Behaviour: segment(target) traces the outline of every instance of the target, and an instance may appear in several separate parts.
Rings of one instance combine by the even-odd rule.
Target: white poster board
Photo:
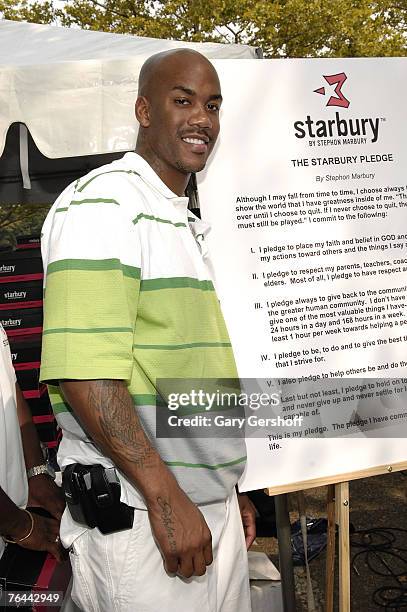
[[[320,401],[318,409],[331,425],[345,430],[332,439],[274,439],[271,431],[262,437],[247,437],[248,464],[239,488],[246,490],[268,486],[288,490],[303,482],[331,482],[337,477],[407,460],[406,440],[407,408],[401,397],[407,383],[407,127],[405,101],[407,58],[385,58],[377,59],[345,59],[216,61],[224,98],[221,114],[221,136],[208,167],[199,180],[202,217],[212,225],[208,240],[216,287],[233,344],[240,377],[261,379],[311,377],[323,380],[384,378],[394,392],[391,399],[374,382],[373,399],[355,400],[348,414]],[[365,418],[382,419],[379,430],[366,432],[349,426],[351,415],[360,415],[361,408]]]

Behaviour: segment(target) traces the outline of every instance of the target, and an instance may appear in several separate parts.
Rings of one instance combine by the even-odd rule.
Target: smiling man
[[[142,66],[135,112],[140,125],[136,153],[128,153],[120,160],[94,171],[69,186],[53,206],[43,228],[43,253],[46,276],[42,379],[48,382],[55,413],[64,433],[58,456],[72,507],[62,517],[61,540],[70,549],[74,575],[73,598],[84,611],[167,612],[248,612],[250,607],[244,527],[248,546],[254,539],[254,512],[246,496],[236,499],[235,486],[245,464],[245,448],[242,439],[232,439],[221,445],[212,439],[182,438],[156,438],[156,396],[162,394],[159,379],[172,378],[216,379],[237,377],[231,345],[209,273],[202,239],[209,228],[187,210],[188,200],[184,195],[191,173],[203,170],[218,136],[221,93],[218,77],[211,63],[198,53],[185,49],[155,55]],[[82,478],[93,500],[87,517],[78,516],[78,505],[72,504],[72,481]],[[113,507],[110,483],[117,478],[121,488],[120,503]],[[94,476],[94,466],[101,466],[102,478]],[[101,509],[93,515],[95,498]]]
[[[219,134],[219,113],[222,100],[220,84],[216,72],[210,63],[203,56],[194,52],[181,50],[152,56],[144,65],[140,74],[139,89],[139,96],[136,103],[136,113],[140,126],[138,141],[136,150],[152,167],[163,181],[178,195],[183,195],[191,172],[199,172],[204,168]]]

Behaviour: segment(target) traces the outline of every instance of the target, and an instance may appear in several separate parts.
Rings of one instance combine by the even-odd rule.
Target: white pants
[[[84,612],[245,612],[251,611],[246,547],[236,494],[234,492],[230,499],[223,503],[207,505],[200,508],[212,533],[214,560],[204,576],[185,579],[175,576],[168,576],[164,569],[162,557],[152,535],[147,511],[135,509],[133,529],[104,536],[96,529],[88,530],[75,540],[70,555],[73,571],[73,581],[72,598]]]

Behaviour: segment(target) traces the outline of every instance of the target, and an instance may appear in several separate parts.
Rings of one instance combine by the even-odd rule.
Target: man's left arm
[[[37,432],[33,422],[30,409],[17,383],[16,384],[17,411],[20,427],[26,468],[27,472],[30,468],[44,464],[44,460]],[[28,482],[29,490],[28,506],[39,506],[46,509],[53,516],[60,521],[65,505],[62,493],[60,489],[54,482],[52,478],[46,474],[41,474],[30,478]]]
[[[247,550],[249,549],[255,539],[256,535],[256,512],[255,508],[253,504],[247,495],[238,493],[238,500],[242,522],[245,535],[246,545]]]

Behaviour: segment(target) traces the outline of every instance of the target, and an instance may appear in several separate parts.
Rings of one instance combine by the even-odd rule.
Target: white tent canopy
[[[97,32],[2,20],[0,24],[0,155],[4,150],[7,132],[12,124],[18,122],[26,125],[39,151],[45,156],[52,159],[120,152],[134,149],[136,130],[134,107],[140,68],[146,58],[157,52],[182,46],[198,50],[210,59],[235,58],[256,58],[256,49],[243,45],[226,45],[211,43],[190,43]]]

